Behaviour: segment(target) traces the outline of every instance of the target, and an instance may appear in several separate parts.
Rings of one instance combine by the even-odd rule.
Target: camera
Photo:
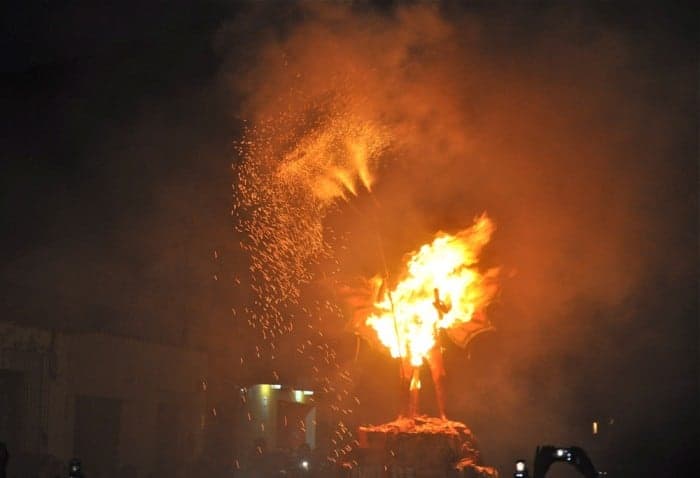
[[[556,462],[563,462],[569,464],[577,470],[584,476],[588,478],[597,478],[599,475],[585,451],[579,447],[574,446],[566,447],[561,447],[549,445],[538,446],[536,451],[534,469],[534,478],[544,478],[551,465]]]

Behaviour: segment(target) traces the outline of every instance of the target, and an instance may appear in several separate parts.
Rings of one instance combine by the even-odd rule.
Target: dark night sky
[[[124,316],[137,323],[145,310],[168,310],[175,323],[185,314],[174,290],[209,282],[214,270],[194,272],[197,266],[212,267],[207,261],[225,236],[212,234],[212,229],[228,230],[231,148],[238,126],[231,113],[233,102],[216,81],[219,59],[214,51],[212,37],[221,24],[237,10],[226,2],[155,2],[145,7],[137,2],[97,5],[90,2],[66,2],[48,3],[18,2],[3,7],[3,162],[2,186],[3,244],[8,252],[2,278],[18,290],[10,307],[33,308],[13,315],[29,322],[69,328],[100,328],[130,334],[161,335],[157,330],[140,329],[139,323],[124,324]],[[28,307],[25,298],[42,296]]]
[[[258,47],[272,35],[282,36],[300,20],[293,4],[244,4],[223,0],[126,2],[4,2],[0,12],[1,51],[0,212],[2,219],[2,318],[18,323],[70,330],[94,330],[220,349],[235,341],[241,330],[229,322],[230,304],[245,300],[246,294],[214,280],[246,266],[237,253],[230,215],[232,143],[241,133],[245,93],[230,84],[230,79],[249,70]],[[698,341],[697,267],[698,263],[697,14],[691,3],[661,2],[648,3],[476,2],[464,8],[449,2],[444,11],[466,13],[489,27],[482,55],[503,58],[503,66],[528,64],[529,47],[541,52],[531,57],[541,67],[549,47],[553,52],[552,66],[562,61],[554,45],[532,40],[556,23],[565,32],[569,21],[581,36],[574,43],[602,28],[633,46],[635,60],[628,69],[631,91],[642,91],[637,102],[632,93],[619,93],[621,107],[660,114],[643,119],[663,132],[668,157],[648,159],[644,152],[656,147],[639,135],[629,154],[644,159],[631,166],[620,163],[619,170],[643,182],[649,195],[639,201],[641,232],[662,228],[664,233],[641,239],[650,270],[615,303],[574,296],[568,304],[592,318],[582,328],[608,327],[587,345],[587,368],[580,367],[581,355],[563,343],[552,348],[554,355],[507,366],[512,390],[542,389],[511,410],[527,415],[526,405],[558,395],[556,390],[547,390],[547,365],[554,356],[557,373],[581,376],[568,391],[606,413],[611,409],[634,423],[621,436],[625,459],[641,454],[639,470],[688,465],[697,440]],[[492,347],[502,355],[518,341],[476,343],[474,367],[501,374],[503,370],[483,349]],[[589,422],[585,406],[563,411],[572,422]],[[547,421],[546,414],[538,413],[523,429],[528,434]],[[392,15],[391,1],[373,4],[379,15]],[[488,450],[499,449],[494,436],[482,431]],[[569,329],[566,337],[589,336],[589,330]],[[518,436],[509,436],[507,451],[517,449]],[[527,436],[525,454],[538,439]],[[522,332],[526,326],[512,322],[510,329]],[[508,423],[499,423],[497,431],[509,430]],[[635,316],[637,321],[607,319]],[[477,415],[484,410],[464,406]],[[476,418],[475,427],[488,428]],[[483,379],[487,399],[489,380]],[[605,204],[592,199],[593,208]],[[215,249],[223,259],[213,260]],[[664,348],[660,358],[652,351]]]

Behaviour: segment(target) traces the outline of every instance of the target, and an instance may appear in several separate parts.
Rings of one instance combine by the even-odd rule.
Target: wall
[[[164,404],[174,411],[176,423],[172,428],[176,433],[168,439],[174,442],[167,450],[184,464],[195,460],[202,450],[206,401],[201,384],[207,373],[207,356],[202,352],[100,334],[61,334],[20,327],[0,321],[0,369],[22,372],[25,378],[22,410],[21,443],[13,444],[15,453],[26,452],[54,455],[64,462],[71,458],[73,451],[76,397],[83,396],[115,399],[121,402],[118,452],[120,465],[130,464],[136,466],[142,475],[155,469],[158,451],[156,436],[159,405]]]
[[[16,327],[0,322],[0,369],[20,373],[22,379],[20,392],[21,398],[20,409],[10,412],[19,415],[20,421],[19,435],[16,442],[7,445],[14,447],[17,452],[46,452],[48,448],[48,437],[46,433],[48,426],[48,409],[50,373],[51,367],[55,360],[55,355],[52,351],[52,332],[37,329]]]
[[[158,404],[163,403],[173,404],[177,410],[178,434],[171,439],[176,440],[183,462],[191,461],[201,451],[202,439],[202,416],[205,412],[205,398],[200,384],[207,374],[207,357],[202,353],[97,334],[73,335],[68,340],[68,366],[71,371],[69,387],[73,401],[76,394],[123,399],[122,418],[120,436],[121,463],[135,465],[140,469],[152,470],[156,461],[156,427]],[[95,362],[101,367],[94,367]]]

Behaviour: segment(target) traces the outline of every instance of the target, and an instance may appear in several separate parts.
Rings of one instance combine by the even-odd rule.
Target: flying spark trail
[[[305,359],[316,385],[330,400],[329,408],[338,416],[336,429],[340,433],[329,458],[333,461],[349,453],[352,436],[340,417],[352,414],[352,407],[359,400],[350,393],[352,383],[351,372],[341,367],[336,351],[325,338],[322,328],[324,321],[338,321],[343,318],[339,306],[329,300],[311,299],[304,296],[305,288],[314,278],[314,266],[323,261],[333,261],[333,231],[324,224],[325,217],[340,203],[351,200],[361,188],[371,191],[378,164],[390,143],[387,133],[377,124],[342,109],[342,102],[333,102],[314,109],[303,116],[288,114],[257,123],[247,129],[235,148],[240,161],[236,168],[232,213],[235,217],[237,231],[244,236],[240,246],[249,258],[249,281],[252,298],[250,306],[245,308],[249,328],[257,331],[261,342],[256,348],[256,357],[263,360],[263,354],[274,359],[278,341],[293,340],[298,356]],[[276,372],[272,372],[275,382],[281,378]]]

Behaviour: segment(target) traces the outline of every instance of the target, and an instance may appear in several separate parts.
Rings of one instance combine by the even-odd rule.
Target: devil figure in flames
[[[484,213],[470,227],[455,234],[438,233],[432,242],[423,246],[407,258],[406,270],[391,290],[388,279],[377,277],[367,282],[365,287],[355,288],[346,296],[353,309],[353,325],[358,336],[388,352],[401,363],[400,374],[404,400],[400,412],[401,416],[412,417],[418,414],[419,395],[421,387],[420,370],[425,361],[429,365],[435,389],[438,412],[442,418],[446,419],[444,383],[445,372],[440,341],[441,329],[457,346],[465,347],[476,335],[493,329],[485,314],[486,307],[491,303],[498,290],[497,282],[499,270],[494,268],[481,272],[477,267],[480,252],[489,241],[495,228],[491,220]]]
[[[438,319],[433,328],[433,336],[434,344],[425,357],[431,371],[439,414],[442,419],[446,419],[444,392],[444,383],[445,371],[443,363],[442,350],[440,342],[439,329],[440,323],[444,314],[449,312],[451,307],[440,300],[439,290],[434,288],[435,300],[433,304],[438,315]],[[401,367],[402,389],[405,389],[405,384],[408,383],[409,395],[403,394],[403,396],[408,398],[401,408],[400,415],[410,417],[412,417],[418,414],[419,394],[421,388],[420,373],[420,366],[414,365],[408,357],[401,357]]]

